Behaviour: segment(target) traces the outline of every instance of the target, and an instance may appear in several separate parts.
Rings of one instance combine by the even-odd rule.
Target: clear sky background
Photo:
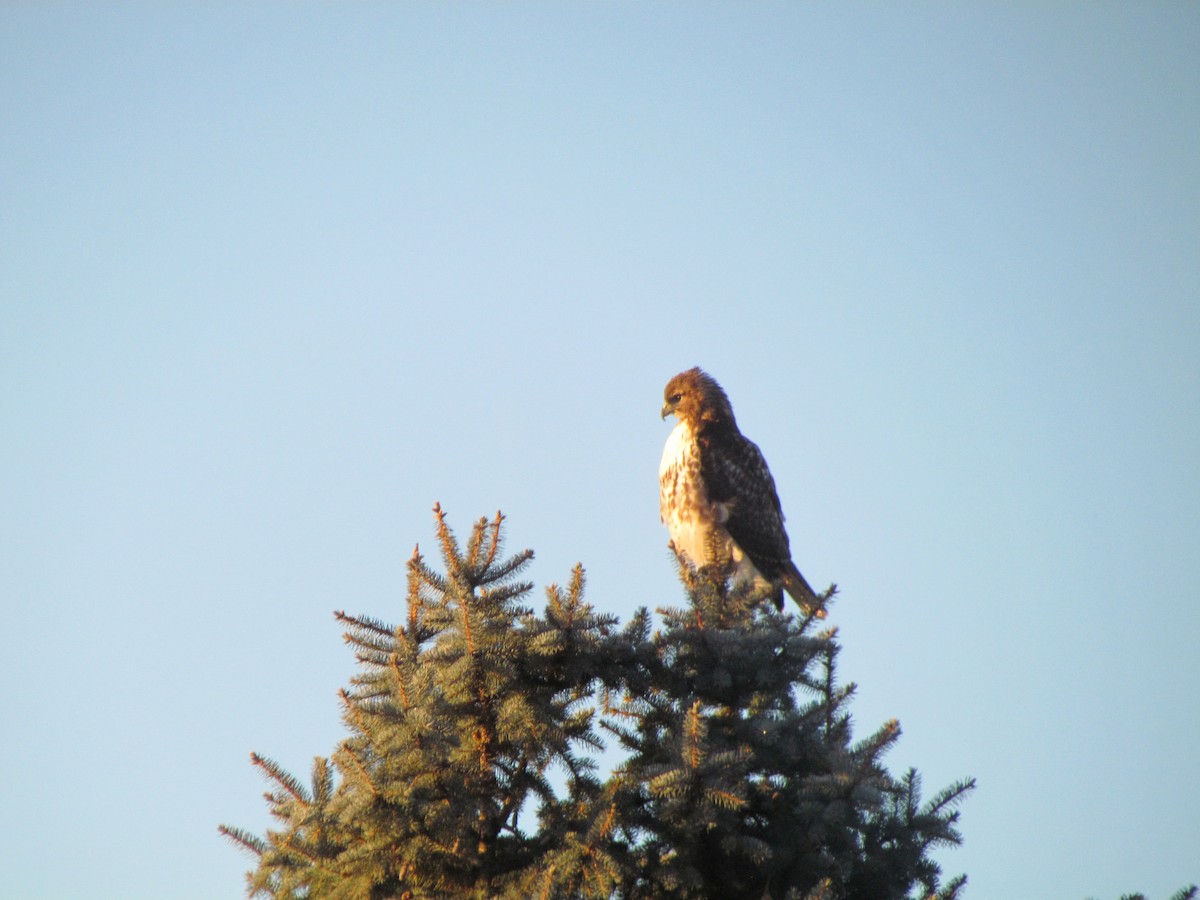
[[[657,512],[661,387],[674,372],[700,363],[727,387],[743,430],[763,448],[779,486],[798,564],[815,585],[840,584],[841,676],[861,686],[853,708],[860,737],[896,716],[905,732],[888,765],[922,770],[927,793],[968,775],[980,785],[963,809],[964,847],[939,855],[948,874],[967,872],[970,898],[1114,898],[1136,888],[1158,900],[1200,875],[1200,4],[1124,4],[147,4],[4,3],[0,15],[0,708],[4,762],[0,860],[5,898],[237,898],[249,860],[217,836],[220,821],[261,830],[268,821],[252,749],[303,774],[343,736],[335,693],[354,671],[331,611],[401,617],[405,562],[415,542],[433,548],[431,505],[440,500],[459,533],[500,508],[510,517],[509,547],[536,549],[532,577],[543,586],[584,562],[593,604],[618,615],[681,600]]]

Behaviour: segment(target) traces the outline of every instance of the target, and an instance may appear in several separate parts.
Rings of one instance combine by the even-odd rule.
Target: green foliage
[[[1180,890],[1171,896],[1171,900],[1196,900],[1200,895],[1200,888],[1195,885],[1191,885]],[[1142,893],[1131,894],[1123,895],[1119,900],[1148,900]]]
[[[502,560],[502,516],[478,522],[463,548],[435,507],[443,572],[434,571],[418,551],[409,562],[406,620],[400,627],[338,612],[361,667],[342,697],[348,736],[329,759],[316,758],[309,787],[264,757],[251,757],[274,786],[265,797],[278,826],[261,837],[223,825],[222,832],[257,858],[248,893],[279,898],[782,898],[953,898],[966,879],[943,883],[931,849],[959,843],[957,803],[975,786],[972,779],[950,786],[923,803],[916,771],[894,779],[881,762],[901,733],[894,720],[855,742],[847,706],[855,688],[836,682],[837,633],[815,617],[777,613],[764,594],[729,588],[727,570],[680,570],[688,605],[657,610],[662,626],[655,631],[649,611],[640,609],[624,627],[584,602],[581,567],[565,587],[551,586],[540,614],[525,606],[532,587],[518,578],[532,556],[528,550]],[[591,755],[603,748],[599,728],[625,752],[622,761],[602,778]]]
[[[905,897],[916,887],[922,896],[954,897],[963,880],[953,881],[939,893],[939,869],[926,853],[934,845],[958,843],[956,803],[974,786],[972,780],[954,785],[923,806],[915,771],[896,782],[883,768],[880,757],[899,739],[899,725],[891,721],[863,741],[853,742],[847,705],[854,686],[839,687],[835,679],[836,630],[813,633],[815,613],[799,619],[775,611],[762,594],[729,589],[726,571],[697,572],[680,567],[691,605],[659,610],[665,626],[648,641],[649,651],[639,654],[645,669],[627,684],[620,703],[607,708],[616,721],[602,723],[630,753],[615,773],[622,831],[639,866],[622,885],[622,897]]]

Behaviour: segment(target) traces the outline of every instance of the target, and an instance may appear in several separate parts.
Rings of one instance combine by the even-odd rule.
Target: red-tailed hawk
[[[666,442],[659,470],[661,517],[669,532],[676,552],[697,568],[714,563],[713,549],[735,563],[734,584],[752,582],[757,586],[770,586],[776,608],[782,610],[785,589],[806,613],[820,607],[817,596],[792,561],[780,502],[772,476],[758,447],[739,432],[729,399],[717,381],[697,367],[674,376],[665,387],[662,417],[674,414],[679,420]]]

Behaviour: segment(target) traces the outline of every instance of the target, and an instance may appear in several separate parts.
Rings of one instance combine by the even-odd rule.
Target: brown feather
[[[820,599],[793,562],[789,560],[786,565],[782,579],[783,587],[806,615],[814,614],[818,618],[825,618],[826,614],[825,610],[820,604]],[[782,608],[782,598],[777,600],[777,608]]]

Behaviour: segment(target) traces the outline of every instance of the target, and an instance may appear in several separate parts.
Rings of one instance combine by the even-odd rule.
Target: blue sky
[[[6,763],[0,866],[12,898],[236,898],[248,860],[217,837],[219,821],[260,829],[268,822],[251,749],[303,773],[342,736],[335,693],[354,671],[331,611],[399,617],[411,546],[432,546],[432,504],[440,500],[458,531],[503,508],[512,549],[533,546],[538,584],[560,581],[582,560],[593,604],[619,615],[680,600],[657,511],[661,387],[673,373],[699,363],[721,380],[776,476],[799,566],[815,585],[840,584],[841,676],[860,685],[854,710],[860,736],[895,716],[905,731],[889,765],[920,768],[928,791],[973,774],[980,787],[963,809],[964,847],[940,855],[947,872],[968,872],[971,898],[1164,896],[1200,876],[1200,698],[1200,8],[1195,4],[624,4],[28,4],[0,8],[0,706]]]

